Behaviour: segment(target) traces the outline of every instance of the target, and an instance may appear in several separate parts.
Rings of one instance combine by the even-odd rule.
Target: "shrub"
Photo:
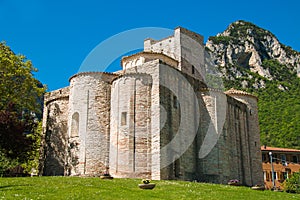
[[[19,163],[15,160],[8,158],[0,149],[0,177],[4,176],[8,171],[8,170],[17,166],[18,164]]]
[[[287,192],[292,193],[296,193],[300,194],[300,172],[298,172],[294,173],[289,179],[287,179],[284,185],[284,190]]]
[[[228,45],[230,42],[231,38],[227,36],[213,36],[209,37],[209,41],[210,39],[214,44],[218,44],[223,43],[221,44]]]

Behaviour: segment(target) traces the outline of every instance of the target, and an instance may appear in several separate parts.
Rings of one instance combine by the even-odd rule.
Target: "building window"
[[[298,163],[298,157],[296,155],[292,157],[292,162],[294,163]]]
[[[195,68],[192,64],[192,74],[195,74]]]
[[[174,174],[175,178],[178,178],[180,175],[180,161],[178,158],[176,161],[175,159],[174,166]]]
[[[283,173],[282,172],[278,172],[279,176],[279,180],[282,181],[280,180],[284,180]]]
[[[253,110],[251,108],[249,111],[250,115],[253,115]]]
[[[266,181],[270,181],[270,172],[266,171],[265,173],[266,179]]]
[[[174,95],[173,98],[173,107],[177,109],[179,104],[177,97],[177,96]]]
[[[277,172],[273,172],[274,177],[274,181],[275,180],[279,179],[277,177]]]
[[[263,153],[262,156],[262,162],[267,162],[267,157],[265,153]]]
[[[77,137],[79,136],[78,131],[79,133],[79,116],[78,112],[75,112],[72,116],[71,128],[71,132],[70,136],[73,137]]]
[[[283,180],[286,180],[288,177],[288,173],[286,172],[282,172],[283,178]]]
[[[127,124],[127,112],[122,112],[121,115],[121,126],[123,126]]]
[[[279,163],[278,154],[273,154],[272,158],[273,160],[273,162]]]
[[[282,165],[286,166],[284,165],[286,165],[286,155],[285,154],[281,154],[281,161]]]
[[[278,172],[279,177],[278,177],[280,181],[283,181],[287,179],[288,177],[288,173],[286,172]]]

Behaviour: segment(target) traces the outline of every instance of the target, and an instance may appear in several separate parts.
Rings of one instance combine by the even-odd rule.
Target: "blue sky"
[[[299,10],[300,4],[298,0],[274,1],[253,0],[249,1],[193,1],[189,0],[181,1],[159,1],[155,0],[149,1],[118,1],[114,0],[106,1],[87,0],[83,1],[55,0],[48,1],[40,0],[15,1],[11,0],[0,0],[0,41],[6,41],[7,45],[11,47],[14,52],[26,55],[40,71],[34,75],[44,84],[48,85],[48,90],[52,90],[67,86],[69,77],[76,73],[87,54],[102,41],[114,35],[127,30],[143,27],[159,27],[173,29],[178,26],[184,27],[203,35],[205,39],[225,30],[230,23],[242,19],[253,23],[274,33],[280,41],[296,50],[300,51],[300,23]]]

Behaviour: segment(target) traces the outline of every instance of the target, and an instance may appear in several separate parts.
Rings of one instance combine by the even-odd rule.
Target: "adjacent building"
[[[283,187],[282,183],[287,179],[295,172],[299,172],[300,170],[300,150],[284,148],[270,147],[266,146],[262,146],[261,148],[262,154],[262,163],[264,176],[264,180],[266,188],[270,189],[273,188],[272,178],[274,177],[275,187],[280,188],[282,189]],[[273,162],[273,177],[272,174],[272,169],[270,157],[270,153],[271,153]]]

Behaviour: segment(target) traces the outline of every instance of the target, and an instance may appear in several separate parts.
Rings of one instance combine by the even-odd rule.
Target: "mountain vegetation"
[[[205,47],[213,58],[222,75],[225,89],[233,88],[243,90],[257,95],[259,99],[259,118],[261,133],[261,143],[270,146],[293,148],[300,149],[300,86],[300,53],[287,46],[280,43],[274,34],[251,23],[243,21],[238,21],[229,25],[225,31],[215,36],[210,37]]]

